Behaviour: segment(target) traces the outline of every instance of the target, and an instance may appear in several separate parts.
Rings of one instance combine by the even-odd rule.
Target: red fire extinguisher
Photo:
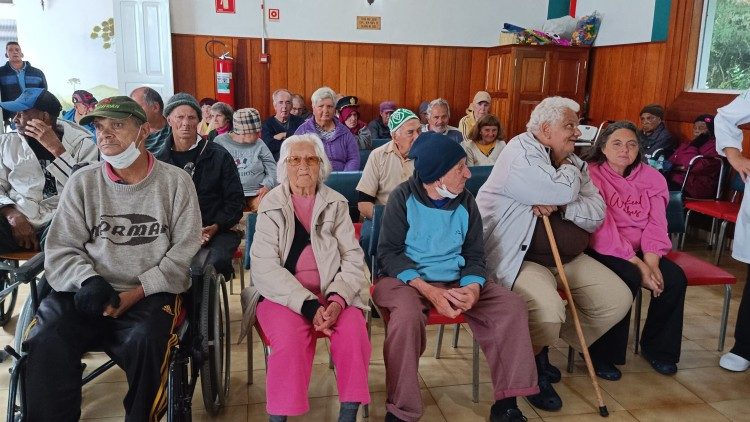
[[[234,90],[233,69],[234,59],[227,54],[229,53],[225,53],[215,60],[215,70],[216,80],[215,91],[217,101],[223,102],[234,108],[235,104],[234,97]]]
[[[235,107],[234,86],[233,74],[234,60],[229,54],[224,43],[216,40],[211,40],[206,43],[205,49],[208,54],[214,58],[215,66],[215,96],[216,100],[227,104],[233,108]],[[218,57],[209,50],[209,46],[215,43],[224,46],[225,52]]]

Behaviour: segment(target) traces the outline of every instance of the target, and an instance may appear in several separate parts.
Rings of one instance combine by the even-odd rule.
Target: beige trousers
[[[590,345],[617,323],[627,314],[634,299],[628,287],[614,272],[587,255],[582,254],[563,266],[568,280],[587,346]],[[554,266],[550,268],[524,260],[512,290],[522,296],[526,302],[529,313],[529,327],[534,352],[538,353],[544,346],[550,345],[559,337],[580,352],[580,346],[570,312],[557,290],[563,288],[557,277],[557,270]]]

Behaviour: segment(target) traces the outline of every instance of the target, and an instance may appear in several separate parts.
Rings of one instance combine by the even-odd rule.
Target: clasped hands
[[[145,297],[145,295],[142,285],[128,291],[116,292],[112,286],[100,276],[94,276],[84,281],[79,291],[74,294],[74,301],[76,309],[83,314],[90,317],[109,316],[107,317],[117,318],[123,314],[139,301]]]
[[[439,314],[449,318],[455,318],[472,308],[477,302],[480,296],[481,286],[477,283],[472,283],[462,287],[447,288],[434,285],[426,282],[420,278],[415,278],[408,284],[417,289],[435,308]]]

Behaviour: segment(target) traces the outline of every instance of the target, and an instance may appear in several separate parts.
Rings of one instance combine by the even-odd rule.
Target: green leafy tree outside
[[[711,43],[707,79],[707,89],[730,89],[741,90],[750,88],[750,0],[716,0],[716,10]]]

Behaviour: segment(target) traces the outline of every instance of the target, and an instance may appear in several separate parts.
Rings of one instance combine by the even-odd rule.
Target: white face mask
[[[133,140],[130,145],[125,150],[118,154],[109,156],[104,154],[101,154],[102,159],[111,165],[114,169],[123,169],[128,167],[134,163],[141,153]],[[140,127],[138,133],[136,136],[136,141],[142,129]]]
[[[459,195],[453,193],[449,191],[445,184],[442,182],[440,182],[440,185],[435,187],[436,190],[438,194],[445,198],[452,199],[456,198]]]

